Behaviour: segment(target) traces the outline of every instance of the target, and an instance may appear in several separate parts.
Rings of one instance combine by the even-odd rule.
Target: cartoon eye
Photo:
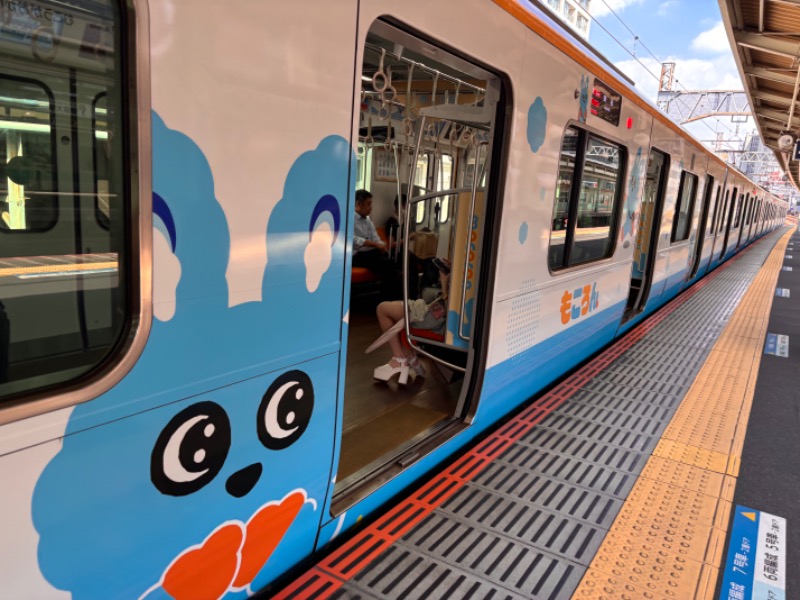
[[[300,438],[310,422],[314,403],[314,390],[311,380],[305,373],[295,370],[283,374],[275,380],[264,395],[258,411],[258,436],[266,448],[273,450],[279,450],[287,448]]]
[[[195,492],[213,480],[223,466],[231,444],[231,428],[227,413],[217,404],[210,401],[204,401],[189,406],[174,417],[161,432],[155,444],[151,457],[151,479],[158,490],[167,495],[182,496]]]

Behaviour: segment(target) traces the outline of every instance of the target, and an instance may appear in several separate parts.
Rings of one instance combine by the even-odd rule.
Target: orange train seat
[[[363,284],[375,282],[379,280],[378,276],[364,267],[352,267],[351,280],[351,284]],[[388,240],[385,227],[376,227],[377,232],[382,241],[388,245]]]

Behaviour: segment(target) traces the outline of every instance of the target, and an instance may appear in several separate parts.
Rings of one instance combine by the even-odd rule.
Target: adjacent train
[[[636,92],[630,81],[527,0],[228,2],[117,0],[30,0],[0,3],[0,104],[5,193],[0,198],[0,571],[4,598],[242,598],[269,587],[542,390],[756,239],[782,225],[788,206],[715,157]],[[409,381],[374,381],[373,370],[391,358],[386,345],[366,352],[382,331],[374,316],[382,281],[371,270],[353,266],[355,189],[373,193],[372,219],[396,270],[397,298],[443,301],[447,316],[434,328],[405,315],[403,350],[421,357],[421,367]],[[450,277],[429,276],[434,258],[447,259]]]

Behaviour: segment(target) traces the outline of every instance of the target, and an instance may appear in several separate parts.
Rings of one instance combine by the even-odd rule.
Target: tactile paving
[[[718,338],[699,374],[669,423],[575,594],[575,598],[646,598],[712,598],[723,554],[735,484],[767,321],[786,235],[776,245]],[[755,253],[740,262],[750,271],[762,266]]]
[[[770,306],[760,295],[768,292],[762,265],[780,235],[773,234],[741,253],[666,306],[531,405],[422,488],[332,554],[281,593],[280,598],[548,598],[652,598],[656,600],[704,597],[713,593],[727,525],[741,446],[755,371],[740,365],[754,361],[762,311]],[[721,371],[732,361],[739,365],[736,371]]]

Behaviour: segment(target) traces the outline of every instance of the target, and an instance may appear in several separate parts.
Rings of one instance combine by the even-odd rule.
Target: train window
[[[721,232],[724,226],[725,220],[725,216],[728,210],[730,195],[730,190],[726,190],[725,195],[724,202],[721,211],[720,210],[718,221],[715,230],[717,233]]]
[[[624,148],[587,132],[569,126],[562,142],[560,166],[556,190],[549,258],[551,270],[585,263],[608,257],[613,252],[614,222],[618,200],[620,194]]]
[[[714,234],[717,217],[718,212],[719,212],[721,196],[722,186],[717,186],[712,217],[709,223],[708,235]]]
[[[562,143],[556,187],[556,194],[553,211],[549,258],[549,265],[551,270],[556,270],[564,266],[566,234],[576,161],[576,155],[580,136],[577,128],[569,127],[565,133]]]
[[[3,72],[0,76],[0,106],[3,110],[0,125],[4,141],[0,148],[0,156],[5,167],[5,176],[0,184],[0,231],[5,232],[45,231],[53,226],[58,216],[55,158],[55,141],[52,124],[55,119],[55,104],[52,91],[43,83]]]
[[[76,4],[42,0],[36,4],[37,12],[13,24],[20,37],[0,37],[0,127],[3,133],[4,194],[0,195],[0,360],[0,399],[7,400],[33,390],[57,386],[85,375],[106,364],[123,337],[130,319],[129,294],[133,273],[127,266],[132,235],[131,169],[124,157],[133,155],[128,123],[122,44],[122,3],[104,0]],[[41,37],[35,32],[50,31]]]
[[[675,219],[673,223],[672,242],[682,241],[688,239],[691,226],[691,222],[698,183],[698,177],[690,173],[683,171],[681,177],[681,183],[675,211]]]
[[[734,229],[739,227],[740,220],[741,218],[744,201],[744,196],[743,194],[739,196],[739,200],[738,205],[736,209],[734,222],[733,227]]]
[[[428,187],[428,176],[430,163],[430,159],[428,153],[422,153],[417,158],[414,180],[414,184],[421,190],[427,191]],[[427,202],[419,202],[416,207],[415,220],[417,224],[421,224],[425,220],[426,206]]]
[[[442,154],[439,159],[437,168],[438,170],[437,176],[436,191],[448,190],[453,188],[454,171],[453,167],[454,165],[452,155],[448,154]],[[448,221],[450,214],[450,196],[445,196],[441,201],[438,218],[439,223],[443,224]]]
[[[368,189],[372,181],[372,146],[359,141],[357,155],[357,182],[356,189]]]
[[[109,133],[106,102],[106,96],[104,92],[97,95],[92,104],[93,156],[93,165],[95,200],[95,214],[99,224],[107,230],[110,222],[109,182],[109,169],[108,164],[110,156]]]

